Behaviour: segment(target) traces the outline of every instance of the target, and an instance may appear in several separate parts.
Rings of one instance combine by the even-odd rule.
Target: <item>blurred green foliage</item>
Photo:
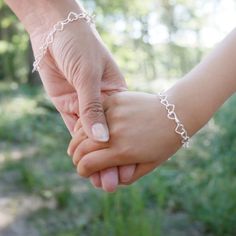
[[[187,72],[199,61],[206,49],[201,44],[200,33],[204,24],[211,12],[211,9],[207,12],[198,10],[209,6],[209,2],[214,9],[214,2],[218,3],[218,0],[211,0],[207,2],[203,0],[194,1],[180,0],[171,1],[167,0],[147,0],[144,5],[142,0],[137,0],[130,2],[122,0],[117,1],[99,0],[88,0],[83,2],[90,12],[94,11],[97,16],[97,26],[105,42],[110,48],[123,71],[130,85],[133,86],[140,81],[148,81],[159,78],[178,78]],[[31,49],[27,35],[22,26],[6,5],[0,0],[0,80],[13,80],[19,82],[29,82],[30,78],[30,71],[32,67],[32,57],[30,57]],[[191,45],[182,44],[178,36],[187,34],[193,37]]]
[[[0,80],[11,80],[21,82],[26,81],[28,70],[29,72],[29,66],[27,57],[28,47],[28,38],[21,24],[18,23],[17,19],[7,6],[0,0]]]
[[[36,195],[44,204],[35,211],[25,213],[28,224],[32,225],[43,236],[55,235],[70,236],[85,235],[90,236],[99,235],[122,236],[130,235],[145,236],[178,236],[200,235],[232,236],[236,234],[236,139],[236,114],[234,108],[236,104],[236,97],[230,99],[203,130],[194,138],[191,149],[178,152],[173,158],[157,170],[129,188],[121,188],[117,193],[109,195],[93,189],[88,183],[76,176],[75,170],[72,166],[71,160],[66,157],[66,150],[70,137],[62,121],[51,105],[44,97],[44,93],[38,88],[33,89],[27,85],[0,83],[0,108],[1,112],[0,121],[0,141],[1,153],[4,158],[0,165],[0,171],[1,185],[8,185],[19,194],[25,194],[25,199]]]
[[[61,236],[96,235],[123,236],[129,235],[144,236],[178,236],[203,235],[232,236],[236,235],[236,125],[235,97],[228,101],[209,124],[195,138],[191,149],[178,152],[175,157],[160,168],[131,187],[120,189],[117,193],[109,195],[93,189],[83,180],[77,177],[70,161],[66,156],[66,150],[70,137],[61,119],[53,107],[46,99],[40,87],[29,87],[32,58],[28,56],[30,49],[28,37],[22,26],[6,6],[0,1],[0,180],[0,197],[11,197],[9,192],[1,192],[2,186],[11,186],[13,192],[26,198],[37,196],[42,203],[37,210],[24,213],[28,224],[32,225],[41,236],[57,235]],[[178,78],[191,69],[208,49],[201,45],[200,32],[210,12],[202,10],[207,4],[218,4],[218,0],[203,1],[183,0],[146,0],[145,4],[140,0],[129,1],[85,0],[85,5],[91,11],[95,10],[99,31],[116,58],[131,87],[141,89],[137,84],[141,81],[148,84],[152,79],[165,78]],[[188,33],[194,36],[195,46],[182,43],[178,36]]]

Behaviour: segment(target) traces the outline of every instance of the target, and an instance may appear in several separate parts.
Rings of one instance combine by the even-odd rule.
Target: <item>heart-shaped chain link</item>
[[[183,135],[185,131],[184,128],[185,127],[181,124],[177,124],[176,129],[175,127],[175,132],[178,134]]]
[[[177,118],[176,114],[173,112],[172,113],[168,113],[168,115],[167,115],[169,119],[174,120],[178,119]]]
[[[168,113],[174,113],[175,107],[175,105],[171,104],[167,104],[166,107],[166,111],[167,109]]]
[[[183,145],[183,147],[188,148],[189,146],[190,141],[190,137],[188,135],[186,130],[183,125],[178,118],[175,112],[175,106],[174,104],[170,104],[168,100],[167,96],[162,93],[159,93],[160,103],[165,106],[165,108],[168,114],[167,113],[167,117],[171,120],[174,120],[176,124],[175,132],[179,135],[180,135],[182,139],[181,142]]]
[[[53,26],[55,27],[53,27],[55,31],[62,31],[64,28],[64,26],[63,22],[58,22],[58,23]]]
[[[81,15],[80,13],[78,16],[78,14],[74,12],[70,12],[68,16],[68,20],[71,22],[78,20]],[[84,16],[87,16],[87,14],[85,15],[84,13]]]

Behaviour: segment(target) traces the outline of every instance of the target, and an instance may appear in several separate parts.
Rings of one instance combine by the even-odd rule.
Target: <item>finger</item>
[[[90,177],[90,181],[92,185],[96,188],[101,188],[102,186],[100,173],[98,172],[96,173],[91,176]]]
[[[81,127],[82,129],[82,126],[81,119],[78,119],[74,127],[74,132],[78,131]]]
[[[89,178],[92,185],[96,188],[101,188],[102,186],[101,177],[99,172],[98,172],[94,174]],[[74,128],[74,132],[75,132],[81,129],[82,134],[83,132],[84,137],[86,136],[87,138],[87,136],[83,130],[82,128],[82,124],[80,120],[78,120]],[[79,145],[78,141],[77,139],[77,144],[72,144],[72,151],[74,152],[75,149],[74,148]],[[83,138],[82,142],[84,140]]]
[[[102,185],[103,190],[110,193],[113,192],[115,192],[118,186],[119,181],[118,168],[116,167],[112,167],[114,168],[108,168],[110,169],[103,170],[100,172]]]
[[[73,137],[69,144],[67,152],[69,156],[74,156],[75,151],[76,149],[80,144],[81,143],[88,138],[87,137],[87,136],[84,131],[83,128],[80,128],[79,131],[75,132]]]
[[[99,76],[96,74],[90,73],[87,71],[81,78],[77,80],[77,85],[75,84],[79,99],[80,114],[81,120],[83,126],[85,131],[89,138],[93,139],[94,141],[105,142],[109,141],[109,132],[104,112],[101,100],[101,87],[100,89],[101,79],[96,78]]]
[[[96,186],[100,187],[100,185],[101,185],[105,192],[114,192],[118,186],[119,180],[118,172],[118,168],[114,167],[101,171],[100,174],[100,181],[98,178],[97,173],[93,174],[91,179],[93,184]],[[73,158],[73,162],[75,165],[80,161],[82,157],[88,153],[96,151],[100,149],[103,149],[107,147],[107,143],[102,143],[94,142],[94,141],[90,139],[86,139],[78,146],[74,154]]]
[[[134,161],[130,158],[122,156],[121,155],[118,150],[113,150],[110,146],[108,150],[108,148],[103,150],[91,152],[85,155],[81,156],[80,155],[80,159],[78,159],[78,164],[77,169],[81,176],[88,176],[96,172],[116,166],[134,165],[133,164]]]
[[[109,192],[115,192],[119,182],[119,177],[118,168],[114,167],[103,171],[102,170],[100,174],[98,173],[93,174],[90,178],[91,182],[94,185],[92,186],[98,187],[96,188],[102,187],[104,191]],[[75,130],[80,129],[82,129],[82,125],[79,121],[76,123]],[[86,150],[86,147],[83,147],[84,151],[86,152],[85,154],[89,152],[89,151],[93,151],[93,149]],[[74,158],[74,162],[78,160],[75,160]],[[99,142],[99,146],[101,145]],[[129,177],[128,182],[130,179]],[[94,148],[96,148],[95,145]],[[77,157],[80,158],[82,157]]]
[[[60,113],[63,120],[65,124],[71,135],[72,137],[73,133],[74,127],[78,119],[78,117],[77,116],[64,113]]]
[[[85,177],[89,176],[94,173],[111,167],[118,166],[132,165],[134,161],[132,158],[124,157],[126,156],[120,156],[120,155],[117,150],[113,150],[111,146],[110,148],[105,149],[96,151],[89,153],[82,158],[77,166],[77,170],[80,175]],[[165,161],[165,159],[163,158],[160,158],[156,160],[160,164]],[[144,160],[142,163],[145,163]]]
[[[53,58],[49,55],[45,59],[44,64],[39,71],[44,87],[52,102],[61,115],[71,135],[73,134],[73,130],[78,118],[79,108],[79,103],[77,93],[75,89],[71,85],[57,67]]]
[[[99,171],[114,167],[115,166],[119,166],[119,161],[116,155],[117,155],[117,152],[106,149],[103,148],[103,149],[88,153],[88,154],[82,156],[78,162],[77,167],[77,171],[79,174],[80,175],[84,177],[87,177],[98,171]]]
[[[86,139],[79,144],[75,150],[73,156],[73,162],[76,166],[84,156],[92,152],[94,152],[98,150],[104,149],[108,147],[108,145],[107,143],[95,142],[92,140],[88,138],[89,139]],[[92,172],[91,174],[93,174]]]
[[[119,180],[120,184],[125,183],[126,183],[132,180],[134,174],[136,169],[136,165],[128,165],[126,166],[120,166],[119,169]]]
[[[152,162],[150,163],[146,163],[138,164],[136,168],[135,172],[133,176],[129,182],[125,182],[122,184],[127,185],[128,185],[132,184],[139,179],[144,176],[151,172],[161,164],[162,163],[156,162]]]
[[[111,54],[110,53],[111,57],[107,64],[103,74],[102,80],[105,81],[106,88],[107,94],[108,95],[110,96],[111,94],[123,91],[127,91],[127,85],[124,77],[116,62],[113,59]],[[108,84],[107,82],[108,80],[109,82]]]

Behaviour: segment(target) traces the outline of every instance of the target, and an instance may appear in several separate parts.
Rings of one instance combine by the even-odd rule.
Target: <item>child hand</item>
[[[109,192],[114,192],[116,189],[120,181],[124,183],[126,183],[130,181],[135,171],[136,165],[129,165],[127,166],[123,166],[119,168],[115,167],[109,168],[105,170],[95,173],[94,174],[90,176],[90,180],[94,187],[99,188],[103,188],[104,191]],[[74,153],[78,151],[79,152],[80,151],[79,146],[80,143],[88,138],[82,126],[80,119],[79,118],[74,128],[74,133],[73,138],[68,149],[68,153]],[[91,146],[90,152],[104,148],[106,145],[106,143],[97,142],[95,146]],[[73,159],[73,163],[77,166],[77,162],[76,159]]]
[[[129,92],[121,92],[107,98],[104,104],[104,108],[110,132],[111,137],[108,143],[97,143],[90,139],[80,139],[83,134],[82,130],[73,138],[69,146],[74,162],[77,166],[77,170],[80,175],[87,177],[96,172],[106,169],[110,167],[119,166],[119,167],[132,164],[138,165],[132,178],[128,183],[131,183],[155,168],[175,153],[181,146],[181,142],[179,136],[174,132],[175,126],[174,122],[168,119],[165,108],[159,101],[157,96],[145,93]]]

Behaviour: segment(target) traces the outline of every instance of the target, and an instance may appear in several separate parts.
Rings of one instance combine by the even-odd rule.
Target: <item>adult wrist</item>
[[[74,0],[39,0],[41,1],[36,0],[32,1],[33,0],[7,0],[5,1],[21,21],[27,31],[31,36],[37,34],[41,34],[46,32],[57,22],[61,20],[67,16],[69,12],[73,11],[79,13],[84,11],[83,7]]]

